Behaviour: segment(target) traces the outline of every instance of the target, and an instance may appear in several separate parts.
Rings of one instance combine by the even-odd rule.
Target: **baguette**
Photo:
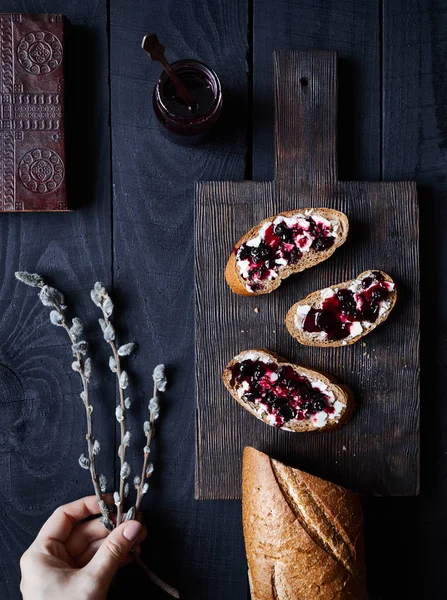
[[[279,286],[282,280],[293,274],[314,266],[330,257],[346,240],[349,226],[346,215],[336,210],[325,208],[304,208],[285,212],[264,220],[254,227],[237,242],[226,266],[225,278],[232,291],[239,295],[248,296],[266,294],[271,292]]]
[[[234,399],[250,413],[267,424],[290,432],[326,431],[338,428],[351,418],[355,407],[352,391],[347,386],[336,384],[334,378],[319,371],[308,369],[298,365],[289,363],[274,353],[263,349],[256,349],[243,351],[227,365],[222,378],[225,386]]]
[[[363,519],[360,502],[352,492],[339,486],[287,466],[248,446],[243,454],[242,499],[243,527],[248,566],[251,600],[367,600],[364,560]]]
[[[395,305],[397,298],[397,293],[395,284],[390,276],[381,271],[373,271],[369,270],[362,273],[355,279],[334,285],[328,288],[314,292],[292,306],[286,317],[286,326],[290,334],[302,344],[309,346],[330,346],[334,347],[353,344],[366,335],[387,319]]]

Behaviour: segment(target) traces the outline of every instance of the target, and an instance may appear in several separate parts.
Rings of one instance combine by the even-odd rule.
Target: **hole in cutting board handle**
[[[305,77],[301,77],[299,81],[301,86],[304,87],[308,86],[309,82],[307,78]]]

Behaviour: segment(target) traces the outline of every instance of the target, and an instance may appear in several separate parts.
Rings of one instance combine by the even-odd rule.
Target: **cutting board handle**
[[[337,179],[336,151],[337,83],[336,63],[338,54],[334,51],[277,51],[274,55],[275,113],[275,151],[276,179],[281,187],[292,187],[296,190],[322,185],[326,187]]]

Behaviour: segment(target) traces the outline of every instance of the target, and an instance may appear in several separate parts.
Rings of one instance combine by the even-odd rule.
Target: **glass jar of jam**
[[[189,107],[185,101],[178,93],[173,83],[165,71],[163,71],[154,89],[153,98],[154,111],[162,127],[164,133],[175,142],[187,145],[193,145],[204,141],[221,114],[223,101],[220,82],[216,74],[202,62],[192,59],[183,59],[170,64],[189,92],[195,104]]]

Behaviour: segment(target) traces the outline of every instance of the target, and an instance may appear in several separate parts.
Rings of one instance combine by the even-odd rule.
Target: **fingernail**
[[[130,521],[126,526],[123,531],[123,536],[129,541],[134,541],[142,531],[142,524],[137,521]]]

